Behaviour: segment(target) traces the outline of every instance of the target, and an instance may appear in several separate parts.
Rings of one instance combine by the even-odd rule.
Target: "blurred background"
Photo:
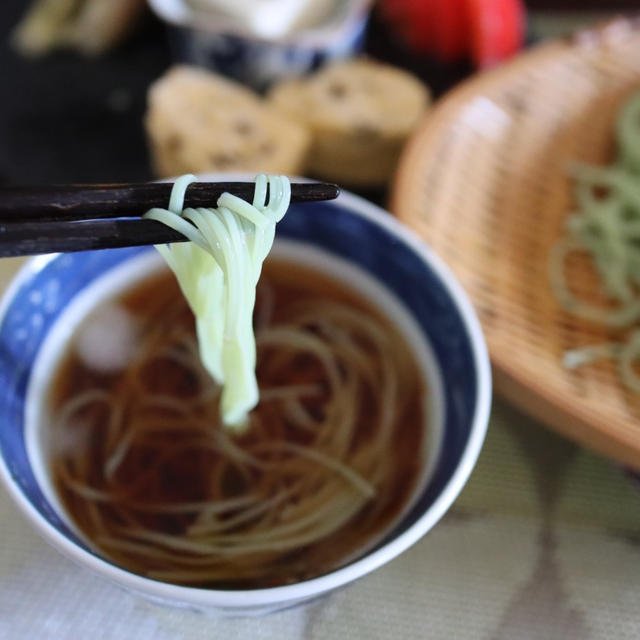
[[[178,2],[153,2],[155,13],[138,0],[129,0],[129,11],[117,6],[124,3],[85,0],[84,5],[96,4],[96,16],[69,28],[83,3],[58,1],[35,3],[35,28],[16,36],[19,23],[28,19],[29,3],[22,0],[5,0],[0,16],[0,56],[3,80],[0,90],[0,184],[28,184],[50,182],[142,181],[152,176],[142,122],[148,86],[166,70],[173,60],[193,57],[214,67],[222,56],[188,53],[184,38],[201,38],[202,34],[184,34],[176,24],[186,22],[176,17]],[[518,49],[547,36],[562,34],[617,11],[634,8],[634,0],[610,2],[532,0],[528,2],[470,2],[423,0],[381,0],[375,3],[359,3],[355,24],[345,28],[329,20],[328,37],[343,56],[361,49],[378,59],[413,71],[437,96],[482,66],[500,63]],[[243,15],[218,18],[215,0],[195,0],[189,8],[211,16],[210,38],[219,37],[218,29],[236,32]],[[365,29],[361,38],[347,31]],[[254,3],[239,1],[238,6],[250,7]]]
[[[567,373],[561,364],[564,350],[600,336],[568,316],[549,292],[548,252],[564,231],[564,217],[574,202],[564,163],[576,158],[599,163],[612,161],[614,116],[621,100],[640,85],[638,0],[299,0],[9,0],[4,0],[0,14],[0,185],[143,181],[189,171],[256,169],[275,144],[287,146],[294,136],[277,118],[304,129],[308,145],[286,160],[295,172],[335,181],[390,209],[429,242],[459,278],[476,305],[494,362],[530,366],[530,389],[547,383],[557,401],[552,411],[497,367],[496,385],[508,401],[496,399],[486,444],[470,482],[449,514],[428,538],[387,568],[310,609],[277,615],[266,622],[206,623],[186,612],[154,611],[100,585],[46,551],[48,588],[36,574],[0,584],[0,637],[3,611],[14,612],[6,638],[26,637],[55,619],[64,633],[40,637],[72,637],[78,627],[99,638],[99,625],[121,616],[121,638],[137,627],[141,637],[194,638],[226,637],[303,638],[425,636],[425,627],[435,638],[640,638],[640,483],[640,399],[621,390],[613,364]],[[0,561],[8,576],[27,525],[5,517],[5,552]],[[58,575],[66,593],[96,606],[95,626],[86,626],[86,612],[55,601]],[[175,62],[209,69],[185,90],[185,75],[167,76]],[[340,62],[362,55],[386,65],[365,69]],[[619,15],[629,17],[596,35],[586,29]],[[555,38],[562,44],[533,59],[528,52]],[[38,603],[38,615],[31,621],[25,592]],[[490,79],[504,68],[504,89]],[[359,163],[376,167],[369,173],[353,170]],[[469,83],[489,79],[475,94]],[[469,93],[450,93],[461,85]],[[596,420],[588,416],[601,406]]]

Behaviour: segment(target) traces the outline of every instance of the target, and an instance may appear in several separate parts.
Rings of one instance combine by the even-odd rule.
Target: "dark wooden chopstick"
[[[35,220],[40,221],[81,220],[139,216],[152,207],[167,207],[173,183],[144,183],[138,184],[74,185],[23,187],[0,187],[0,221],[6,222]],[[190,184],[186,192],[185,207],[214,207],[221,193],[228,192],[249,201],[253,200],[254,182],[199,182]],[[291,202],[308,202],[335,199],[339,193],[339,189],[335,184],[319,183],[291,183]]]
[[[153,220],[127,218],[129,219],[83,221],[8,223],[0,223],[0,257],[11,257],[51,253],[148,245],[187,241],[186,237],[163,224]]]
[[[167,207],[173,183],[151,183],[139,185],[94,185],[23,188],[0,188],[0,257],[9,257],[58,252],[67,252],[187,241],[183,235],[156,221],[141,219],[140,215],[154,206]],[[224,183],[192,183],[186,192],[185,206],[215,206],[218,198],[225,190],[249,201],[253,198],[254,182],[228,182]],[[338,186],[323,183],[292,183],[292,202],[308,202],[335,199],[339,193]]]

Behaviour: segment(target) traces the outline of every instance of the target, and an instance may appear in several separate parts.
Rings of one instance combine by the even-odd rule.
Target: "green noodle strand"
[[[168,209],[154,208],[146,213],[145,217],[161,222],[186,236],[191,242],[155,246],[175,275],[195,318],[201,360],[209,373],[223,388],[221,399],[222,422],[230,428],[241,429],[247,424],[248,412],[258,404],[258,388],[255,374],[256,348],[252,322],[256,288],[264,260],[270,251],[275,235],[275,226],[286,213],[290,200],[290,184],[285,176],[257,176],[254,197],[251,204],[231,194],[221,194],[216,208],[183,208],[186,190],[197,178],[191,174],[178,178],[174,183]],[[270,195],[267,203],[267,184]]]
[[[619,153],[614,163],[607,167],[575,165],[570,168],[575,181],[575,199],[579,209],[569,217],[567,227],[568,234],[552,250],[550,258],[551,285],[556,297],[567,311],[586,321],[611,328],[624,329],[636,326],[640,318],[640,186],[640,90],[631,96],[620,109],[616,123],[616,134]],[[604,358],[617,358],[620,379],[630,389],[640,392],[640,378],[634,370],[634,362],[640,358],[640,330],[636,330],[627,342],[588,345],[565,353],[564,364],[571,369]],[[566,280],[565,268],[567,256],[573,252],[587,253],[591,258],[611,304],[605,307],[579,300],[572,292]]]

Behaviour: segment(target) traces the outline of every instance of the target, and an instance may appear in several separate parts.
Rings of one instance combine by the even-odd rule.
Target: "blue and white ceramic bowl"
[[[491,387],[489,359],[478,320],[467,298],[447,268],[420,241],[390,215],[358,197],[343,193],[336,202],[294,205],[278,227],[275,252],[282,257],[332,272],[358,288],[384,312],[407,337],[428,381],[431,407],[423,476],[409,506],[380,540],[340,569],[305,582],[268,589],[226,591],[191,588],[162,583],[133,574],[101,558],[77,533],[58,503],[47,473],[46,420],[42,419],[45,395],[50,378],[74,326],[101,300],[124,289],[162,264],[151,247],[41,256],[27,263],[4,296],[0,319],[0,457],[0,473],[10,494],[32,524],[52,545],[72,559],[121,586],[163,604],[236,615],[265,613],[300,603],[348,583],[385,564],[420,539],[442,517],[465,484],[480,451],[488,421]]]
[[[349,57],[362,51],[371,0],[351,0],[337,4],[340,10],[336,19],[318,27],[300,31],[276,40],[257,37],[237,23],[195,9],[185,0],[149,0],[150,7],[168,26],[174,60],[178,62],[205,67],[235,79],[260,91],[277,81],[303,75],[330,61]]]

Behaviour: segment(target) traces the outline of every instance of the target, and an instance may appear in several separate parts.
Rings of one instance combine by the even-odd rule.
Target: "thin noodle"
[[[423,389],[405,342],[380,319],[345,302],[318,296],[280,306],[278,286],[272,286],[270,307],[256,331],[258,376],[263,386],[259,405],[248,415],[248,429],[242,434],[223,428],[219,407],[225,392],[210,378],[190,329],[192,320],[181,298],[170,305],[155,301],[128,366],[108,389],[91,387],[64,395],[55,410],[53,441],[66,443],[52,460],[54,476],[64,501],[84,534],[109,558],[133,571],[158,579],[201,586],[227,584],[271,585],[306,577],[340,564],[346,556],[362,549],[389,515],[399,512],[418,473],[410,467],[398,472],[398,460],[419,460],[420,441],[407,426],[410,407],[420,405]],[[228,236],[227,249],[220,245],[220,260],[240,273],[250,268],[256,278],[274,236],[272,223],[259,227],[230,200],[220,200],[223,210],[211,227]],[[266,178],[256,186],[257,209],[272,221],[281,216],[286,184],[272,184],[270,202],[266,204]],[[197,288],[216,284],[218,265],[202,283],[181,282],[195,304],[210,305]],[[245,241],[254,258],[242,266],[235,263],[239,246]],[[232,293],[225,310],[234,322],[240,317],[230,310],[240,299]],[[208,227],[195,210],[188,214],[203,230]],[[167,251],[179,271],[177,244]],[[192,245],[190,257],[199,260],[204,252]],[[236,230],[227,208],[242,220]],[[217,341],[223,334],[207,333],[208,340]],[[243,352],[252,367],[255,353]],[[245,290],[243,296],[253,306],[252,294]],[[254,232],[243,235],[251,224]]]

